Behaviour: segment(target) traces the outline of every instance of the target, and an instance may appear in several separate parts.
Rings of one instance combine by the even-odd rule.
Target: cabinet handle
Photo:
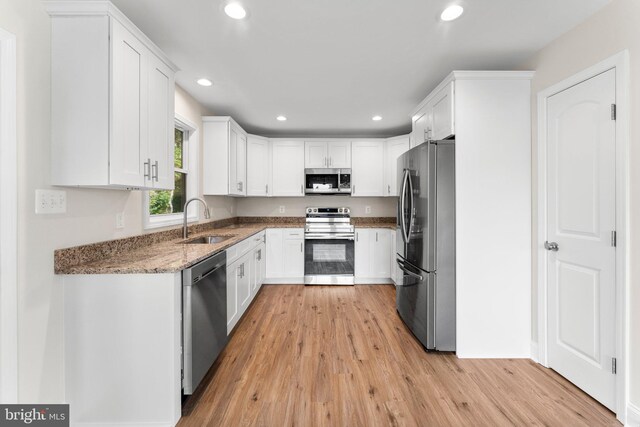
[[[329,160],[329,166],[332,166],[332,157],[330,157]]]
[[[151,178],[151,161],[149,157],[147,160],[148,161],[144,163],[144,178],[150,180]]]
[[[152,172],[153,170],[152,179],[155,180],[157,183],[158,181],[158,176],[159,162],[156,160],[152,166]]]
[[[258,252],[258,259],[259,261],[262,260],[262,255],[261,248]]]
[[[237,276],[241,278],[242,278],[242,271],[241,267],[243,266],[238,266],[237,269]]]
[[[376,232],[376,242],[378,242],[378,232]]]
[[[268,194],[268,188],[269,188],[267,183],[265,187],[266,187],[265,195],[266,194]]]
[[[323,163],[326,168],[328,164],[327,159],[325,156],[323,159]]]
[[[238,182],[237,185],[237,190],[239,191],[243,191],[243,182]]]
[[[354,183],[352,186],[352,194],[355,194],[356,192],[356,188]]]
[[[356,242],[360,241],[359,240],[359,233],[356,232]]]
[[[302,185],[300,186],[301,190],[301,194],[304,194],[304,186]]]
[[[302,254],[303,251],[303,244],[301,241],[300,246],[300,250]]]
[[[390,194],[390,185],[388,185],[388,194]]]

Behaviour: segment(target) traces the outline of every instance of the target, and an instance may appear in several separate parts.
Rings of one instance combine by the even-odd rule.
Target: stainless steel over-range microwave
[[[305,171],[305,194],[317,194],[346,195],[351,194],[351,169],[317,168],[307,168]]]

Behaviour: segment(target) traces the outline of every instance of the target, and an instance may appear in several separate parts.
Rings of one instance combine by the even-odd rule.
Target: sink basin
[[[231,238],[233,236],[203,236],[196,238],[192,239],[180,243],[193,244],[213,244],[222,242],[227,240]]]

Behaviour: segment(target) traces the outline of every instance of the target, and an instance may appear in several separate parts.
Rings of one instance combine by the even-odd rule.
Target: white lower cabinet
[[[264,271],[265,267],[264,246],[265,232],[263,231],[227,249],[227,333],[230,333],[241,318],[257,293],[264,280]]]
[[[303,283],[304,273],[304,230],[301,228],[283,228],[281,229],[268,229],[266,236],[267,263],[266,264],[266,282],[271,283]]]
[[[356,230],[355,255],[355,279],[356,283],[389,283],[391,280],[391,272],[392,236],[393,230],[373,228],[369,229],[362,228]]]

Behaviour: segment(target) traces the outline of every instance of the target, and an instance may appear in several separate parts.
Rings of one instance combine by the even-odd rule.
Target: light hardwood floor
[[[528,360],[460,360],[452,354],[426,353],[402,323],[395,310],[395,292],[393,286],[381,285],[346,287],[307,287],[296,285],[271,285],[264,287],[238,326],[228,345],[197,391],[184,405],[180,426],[497,426],[506,425],[573,426],[619,425],[613,414],[557,374]]]

